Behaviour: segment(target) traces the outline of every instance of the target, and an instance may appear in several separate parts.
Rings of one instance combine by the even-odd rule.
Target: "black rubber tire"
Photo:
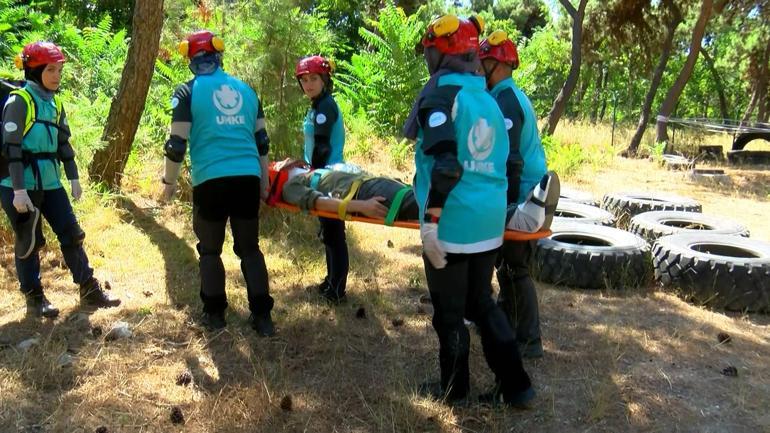
[[[662,237],[657,240],[653,247],[653,261],[655,277],[663,286],[678,287],[680,296],[689,301],[714,308],[736,311],[757,312],[770,312],[770,244],[752,239],[720,234],[691,234],[687,233]]]
[[[554,223],[563,224],[572,222],[577,223],[595,224],[599,225],[612,226],[615,220],[614,215],[607,211],[598,207],[584,204],[567,200],[560,200],[557,206],[554,217]]]
[[[750,142],[754,140],[764,140],[770,142],[770,131],[768,132],[752,132],[739,134],[735,139],[733,143],[732,149],[733,151],[744,150],[745,146]]]
[[[591,193],[584,191],[562,186],[560,190],[560,202],[564,201],[568,201],[594,206],[598,205],[598,203]]]
[[[747,164],[770,165],[770,151],[759,151],[737,150],[727,152],[728,160],[731,164]]]
[[[631,220],[629,226],[630,231],[640,236],[649,242],[654,242],[658,237],[681,233],[689,233],[696,234],[700,233],[733,235],[745,237],[749,236],[748,228],[739,223],[728,219],[692,212],[670,211],[651,211],[634,216]]]
[[[606,288],[610,289],[634,287],[644,284],[650,279],[652,273],[649,264],[649,246],[643,239],[631,233],[610,227],[590,224],[566,223],[552,226],[553,235],[538,241],[533,268],[533,275],[542,282],[579,288],[598,289]]]
[[[645,212],[663,210],[670,210],[694,212],[701,212],[702,208],[701,204],[690,198],[667,194],[649,193],[607,193],[603,198],[601,207],[611,212],[616,218],[616,226],[620,228],[626,228],[631,218],[636,215]]]

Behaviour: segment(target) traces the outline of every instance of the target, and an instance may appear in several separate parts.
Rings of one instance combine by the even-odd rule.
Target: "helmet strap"
[[[487,68],[484,61],[481,62],[485,75],[487,83],[490,83],[492,78],[493,73],[495,72],[498,67],[500,63],[500,62],[496,60],[493,67],[491,69],[487,69]]]

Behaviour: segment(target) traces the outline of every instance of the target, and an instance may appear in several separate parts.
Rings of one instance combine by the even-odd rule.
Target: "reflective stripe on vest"
[[[17,95],[24,100],[27,106],[27,109],[25,121],[25,125],[23,133],[25,136],[36,122],[47,124],[51,122],[37,120],[37,108],[33,98],[29,92],[22,88],[22,89],[13,90],[10,94],[13,95]],[[54,97],[53,99],[56,109],[56,124],[51,126],[57,127],[61,121],[62,109],[62,103],[58,98]]]

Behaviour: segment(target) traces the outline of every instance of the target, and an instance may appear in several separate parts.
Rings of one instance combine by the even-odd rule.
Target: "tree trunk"
[[[759,74],[759,78],[757,82],[757,104],[758,109],[757,116],[757,122],[765,122],[767,118],[767,106],[766,101],[768,97],[768,61],[770,57],[770,47],[768,47],[762,60]]]
[[[577,92],[576,97],[575,105],[578,106],[578,112],[582,114],[582,110],[579,108],[582,104],[588,89],[590,85],[591,77],[592,76],[584,74],[584,75]],[[590,66],[586,64],[586,68],[590,71]],[[581,118],[585,118],[582,115]]]
[[[700,52],[704,59],[709,70],[713,77],[719,100],[720,114],[722,119],[729,119],[730,117],[723,81],[717,70],[713,59],[703,47],[701,47]]]
[[[770,88],[766,93],[765,101],[764,106],[765,108],[762,116],[758,116],[758,121],[762,123],[767,123],[770,118]]]
[[[581,48],[583,28],[583,22],[587,0],[581,0],[577,9],[567,0],[558,0],[573,19],[572,32],[571,66],[566,80],[561,90],[554,101],[546,122],[542,131],[543,135],[552,135],[555,130],[557,125],[576,86],[579,76],[582,57]]]
[[[604,77],[605,73],[603,66],[603,62],[600,61],[598,64],[597,78],[592,98],[591,106],[592,106],[590,118],[591,124],[596,122],[600,106],[600,95],[602,94],[604,85],[603,84]]]
[[[756,106],[758,99],[758,89],[755,85],[748,105],[741,119],[741,125],[746,124],[750,118]]]
[[[654,71],[650,86],[644,100],[637,128],[628,148],[623,152],[623,156],[629,157],[636,155],[649,121],[652,106],[666,68],[667,63],[670,57],[674,38],[676,33],[676,29],[682,21],[681,11],[671,2],[672,17],[669,21],[665,31],[664,41],[658,63]]]
[[[671,152],[668,148],[667,119],[673,111],[691,75],[699,53],[702,41],[708,21],[713,11],[713,0],[703,0],[698,19],[694,25],[689,52],[686,61],[675,82],[669,90],[660,108],[657,122],[656,135],[655,142],[666,142],[666,151]]]
[[[155,65],[163,21],[163,0],[136,0],[133,19],[132,37],[118,92],[111,105],[102,140],[108,144],[96,152],[89,168],[91,179],[105,183],[109,188],[114,189],[120,185],[122,174],[125,168],[144,107]]]

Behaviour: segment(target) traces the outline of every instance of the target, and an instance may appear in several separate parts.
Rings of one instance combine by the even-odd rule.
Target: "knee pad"
[[[73,225],[68,228],[66,232],[65,232],[59,236],[59,240],[62,247],[75,247],[83,244],[86,235],[78,223],[74,223]]]

